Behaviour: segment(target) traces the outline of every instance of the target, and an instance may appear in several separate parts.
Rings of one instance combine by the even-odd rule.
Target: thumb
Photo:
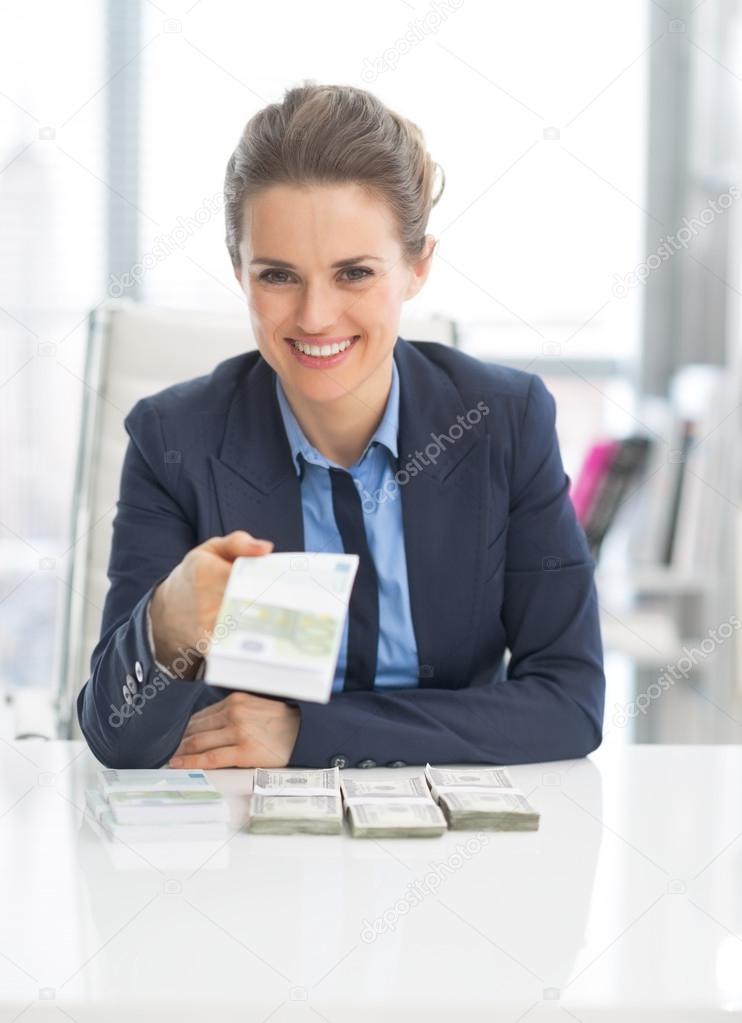
[[[273,546],[273,541],[255,538],[249,533],[243,530],[237,530],[222,537],[213,537],[203,544],[204,549],[226,560],[232,561],[238,557],[256,555],[269,553]]]

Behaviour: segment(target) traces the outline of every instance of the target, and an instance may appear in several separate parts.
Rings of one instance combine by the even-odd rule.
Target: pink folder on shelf
[[[588,520],[591,508],[600,486],[608,471],[619,448],[620,443],[617,439],[594,443],[588,451],[579,475],[570,491],[570,495],[580,524],[584,527]]]

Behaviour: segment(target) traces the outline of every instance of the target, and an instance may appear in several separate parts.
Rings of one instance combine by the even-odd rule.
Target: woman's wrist
[[[152,628],[152,636],[153,650],[156,661],[167,667],[169,673],[183,680],[193,680],[199,671],[203,658],[193,650],[175,640],[168,626],[166,616],[167,605],[166,578],[154,591],[150,604],[150,617]],[[180,662],[176,668],[176,662]]]

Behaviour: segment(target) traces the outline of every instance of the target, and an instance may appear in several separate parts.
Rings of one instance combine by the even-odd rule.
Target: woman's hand
[[[244,692],[233,692],[224,699],[192,715],[178,747],[168,763],[168,767],[206,770],[231,767],[261,767],[274,768],[287,766],[297,738],[300,722],[300,711],[279,700],[268,699]]]
[[[181,561],[154,591],[150,607],[156,656],[160,662],[170,666],[187,651],[207,649],[234,560],[241,556],[258,556],[270,553],[273,547],[273,541],[257,539],[245,531],[238,530],[222,537],[214,537],[189,551]],[[189,676],[194,675],[198,667],[197,662]]]

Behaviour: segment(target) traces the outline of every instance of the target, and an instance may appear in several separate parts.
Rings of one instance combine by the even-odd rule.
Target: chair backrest
[[[208,373],[222,360],[256,348],[248,314],[200,313],[144,306],[125,299],[107,302],[91,314],[85,368],[85,395],[75,483],[70,556],[59,619],[60,627],[57,649],[59,688],[57,707],[61,734],[71,738],[82,738],[75,709],[77,695],[89,675],[91,653],[99,640],[103,605],[109,584],[107,570],[123,460],[128,440],[122,421],[136,401],[169,385]],[[409,339],[435,340],[455,346],[457,337],[452,321],[437,317],[426,320],[402,320],[399,335]]]

